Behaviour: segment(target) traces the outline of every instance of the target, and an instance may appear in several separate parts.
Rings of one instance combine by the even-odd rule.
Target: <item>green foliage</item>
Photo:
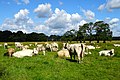
[[[108,24],[103,21],[97,21],[99,22],[95,22],[94,25],[96,32],[97,38],[97,42],[99,40],[103,40],[104,44],[106,41],[107,40],[111,40],[112,36],[112,32],[110,31],[109,24]]]
[[[66,42],[70,41],[70,42],[74,40],[75,39],[77,35],[77,31],[73,29],[69,31],[68,31],[63,35],[62,40],[64,41],[68,41]]]
[[[117,42],[111,42],[103,43],[99,42],[101,43],[97,43],[93,44],[96,46],[97,45],[101,47],[100,49],[91,50],[92,54],[90,56],[90,54],[84,57],[83,63],[79,64],[76,62],[70,62],[69,58],[65,59],[65,58],[62,59],[57,57],[57,53],[55,52],[46,52],[46,56],[42,55],[42,52],[38,53],[40,54],[32,57],[17,58],[13,57],[9,58],[8,56],[3,56],[6,51],[3,47],[4,46],[0,46],[0,80],[119,80],[120,76],[120,51],[119,53],[120,48],[118,47],[114,47],[113,44]],[[98,54],[99,51],[105,49],[110,49],[113,48],[115,49],[115,55],[114,57],[110,57],[100,56]],[[14,47],[13,43],[7,43],[11,45],[11,47]],[[61,46],[60,50],[62,47],[62,43],[60,42],[58,44]],[[29,44],[28,42],[26,43],[25,42],[22,44]],[[2,42],[1,44],[3,44]],[[87,44],[89,44],[88,42]]]

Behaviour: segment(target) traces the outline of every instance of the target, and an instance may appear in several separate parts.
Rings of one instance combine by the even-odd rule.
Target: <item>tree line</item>
[[[98,21],[94,23],[92,22],[87,23],[81,26],[79,26],[79,30],[78,31],[74,29],[68,31],[61,36],[57,35],[52,35],[48,36],[43,33],[38,33],[34,32],[30,33],[27,34],[22,32],[22,31],[12,32],[8,30],[2,31],[0,31],[0,41],[3,42],[13,42],[20,41],[18,42],[34,41],[71,41],[69,42],[73,41],[77,41],[84,42],[87,40],[91,43],[91,41],[96,40],[99,44],[100,39],[101,40],[105,43],[107,40],[111,41],[112,39],[112,31],[110,29],[109,24],[104,22],[105,21]]]

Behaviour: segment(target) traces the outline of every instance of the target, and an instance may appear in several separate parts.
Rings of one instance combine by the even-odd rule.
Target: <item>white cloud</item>
[[[48,27],[56,29],[68,27],[68,23],[70,22],[71,15],[67,13],[67,12],[63,10],[59,10],[57,7],[55,10],[55,13],[53,14],[52,15],[48,20],[46,20],[45,24],[46,22],[47,26],[50,26]]]
[[[30,12],[26,9],[22,9],[24,10],[20,10],[17,14],[14,15],[15,19],[24,19],[29,13]]]
[[[95,16],[95,13],[90,10],[86,10],[82,9],[83,12],[87,19],[88,20],[93,20]]]
[[[103,4],[98,7],[98,10],[103,10],[105,8],[109,10],[107,11],[112,11],[112,9],[116,9],[120,8],[120,0],[107,0],[107,2]]]
[[[57,34],[60,35],[64,33],[69,30],[74,29],[78,29],[79,27],[78,26],[80,25],[78,25],[80,22],[82,18],[81,15],[77,14],[79,13],[71,14],[68,13],[64,10],[60,10],[57,8],[56,7],[54,14],[52,14],[52,15],[49,19],[45,21],[46,26],[48,26],[51,32],[49,33],[53,34]]]
[[[112,18],[114,19],[110,20],[109,24],[110,22],[110,25],[115,24],[119,22],[119,19],[117,18]]]
[[[79,25],[81,26],[87,23],[87,21],[83,20],[81,21],[80,21]]]
[[[108,0],[108,1],[106,5],[107,8],[109,9],[120,8],[120,0]]]
[[[1,26],[1,29],[4,30],[10,30],[14,32],[21,30],[22,31],[28,33],[28,32],[32,32],[33,31],[34,23],[32,19],[28,17],[28,15],[29,11],[26,9],[22,9],[24,10],[20,10],[17,14],[15,14],[13,19],[6,19]]]
[[[39,18],[50,17],[52,15],[51,4],[47,3],[45,4],[41,4],[35,9],[34,10],[34,11],[37,15]]]
[[[107,22],[109,23],[111,31],[113,32],[113,36],[119,36],[120,34],[120,26],[119,28],[120,23],[120,19],[118,18],[111,18],[113,19],[108,18],[107,20],[109,20]]]
[[[22,0],[25,4],[29,4],[31,2],[28,0]]]
[[[59,4],[62,5],[63,5],[63,2],[59,1]]]
[[[18,4],[16,5],[20,5],[21,4],[19,0],[13,0]]]
[[[111,28],[113,28],[118,27],[120,20],[117,18],[113,18],[113,19],[109,21],[110,27]]]
[[[102,10],[105,8],[105,4],[103,4],[99,6],[98,9],[99,10],[101,11]]]
[[[23,4],[29,4],[30,2],[30,0],[14,0],[18,5]]]
[[[15,23],[14,20],[9,19],[5,19],[2,25],[1,24],[1,29],[4,30],[13,30],[11,31],[18,29],[18,27]]]
[[[77,12],[76,14],[72,14],[71,17],[72,22],[78,22],[76,23],[80,22],[81,18],[82,20],[81,14],[80,16]]]
[[[50,34],[49,31],[50,33],[49,28],[50,27],[48,27],[43,24],[39,24],[35,26],[33,30],[40,33],[44,33],[48,35]]]

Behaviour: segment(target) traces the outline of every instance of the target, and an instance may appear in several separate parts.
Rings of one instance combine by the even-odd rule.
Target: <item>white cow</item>
[[[23,51],[18,51],[12,54],[12,56],[19,58],[24,58],[22,57],[29,56],[30,57],[36,54],[38,54],[38,51],[34,48],[33,50],[29,49],[21,50]]]
[[[57,53],[59,57],[70,57],[69,52],[67,49],[63,49],[57,52]]]
[[[58,44],[56,42],[52,42],[54,43],[51,43],[52,48],[58,48]]]
[[[86,48],[91,49],[95,49],[95,47],[91,45],[86,45]]]
[[[19,42],[15,42],[15,47],[21,49],[23,48],[23,45]]]
[[[120,44],[112,44],[116,47],[120,47]]]
[[[37,49],[36,47],[37,51],[42,51],[44,56],[45,54],[46,49],[43,44],[39,44],[38,46],[37,44]]]
[[[83,60],[85,49],[85,45],[83,44],[70,44],[66,43],[64,48],[67,49],[68,49],[68,50],[70,54],[71,59],[72,61],[72,55],[74,55],[74,59],[75,59],[75,55],[77,55],[78,59],[78,63],[80,63],[80,60]]]
[[[46,46],[46,50],[48,50],[52,51],[52,47],[51,44],[50,44],[46,42],[45,44]]]
[[[29,48],[29,46],[27,45],[23,46],[21,46],[21,49],[24,50]]]
[[[4,43],[4,49],[7,49],[8,48],[8,44],[6,43]]]
[[[110,49],[112,50],[103,50],[99,52],[99,55],[102,56],[102,55],[109,56],[114,56],[114,49]]]
[[[55,42],[51,43],[47,43],[46,41],[45,45],[46,43],[46,49],[49,49],[51,51],[58,51],[58,44]]]

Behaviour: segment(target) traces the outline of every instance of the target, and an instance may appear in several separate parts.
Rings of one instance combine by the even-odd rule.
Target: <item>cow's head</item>
[[[33,54],[36,55],[38,54],[38,51],[35,47],[33,50]]]

